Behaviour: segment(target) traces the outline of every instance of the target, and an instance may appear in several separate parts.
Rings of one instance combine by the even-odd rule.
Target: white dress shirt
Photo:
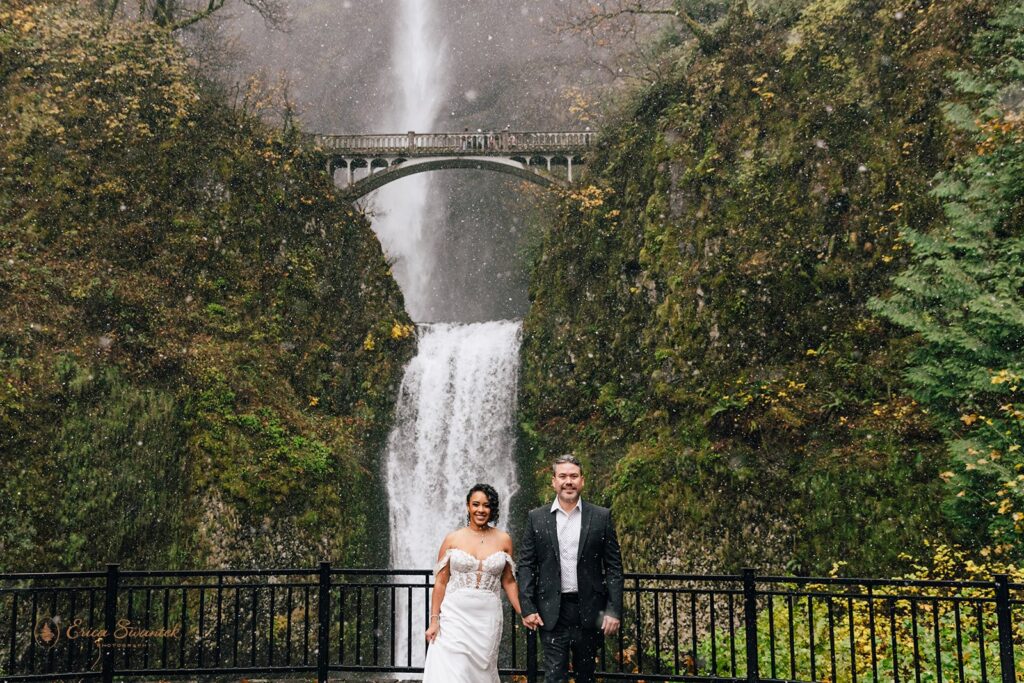
[[[575,507],[568,514],[563,510],[557,496],[550,509],[556,516],[556,526],[560,557],[561,593],[578,593],[577,564],[581,531],[582,505],[582,498],[578,499]]]

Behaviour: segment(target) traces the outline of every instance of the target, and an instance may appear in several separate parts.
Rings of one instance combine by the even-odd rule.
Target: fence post
[[[1008,574],[996,574],[994,578],[995,584],[995,602],[997,615],[998,635],[1002,683],[1015,683],[1016,679],[1013,644],[1012,621],[1012,616],[1010,604],[1009,579]]]
[[[746,680],[750,683],[755,683],[760,680],[759,673],[757,631],[757,614],[755,572],[753,568],[742,568],[742,575],[744,602],[744,614],[746,645],[746,661],[747,675]]]
[[[538,663],[537,640],[537,629],[527,629],[526,654],[526,665],[527,673],[526,677],[528,683],[537,683],[538,679]]]
[[[119,565],[115,563],[107,563],[104,605],[104,627],[105,631],[102,640],[102,682],[107,683],[113,683],[115,671],[114,640],[114,634],[116,627],[116,613],[119,578]]]
[[[327,683],[329,672],[329,651],[330,607],[330,562],[321,560],[319,567],[318,598],[318,623],[317,672],[317,683]]]

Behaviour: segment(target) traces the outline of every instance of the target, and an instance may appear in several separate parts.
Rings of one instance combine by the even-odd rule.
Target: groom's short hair
[[[583,470],[581,462],[573,455],[566,453],[559,456],[552,462],[552,468],[553,472],[557,473],[557,466],[561,464],[569,464],[577,466],[582,474]]]

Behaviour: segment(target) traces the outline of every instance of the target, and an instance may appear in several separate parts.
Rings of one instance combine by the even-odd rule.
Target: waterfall
[[[466,522],[465,494],[475,482],[489,483],[498,491],[503,515],[498,524],[504,528],[508,520],[508,504],[516,489],[514,453],[516,397],[521,323],[517,321],[494,321],[474,324],[431,324],[418,326],[418,352],[406,368],[397,402],[394,424],[388,439],[385,478],[389,498],[390,548],[393,567],[421,569],[432,566],[445,535]],[[406,605],[399,594],[397,634],[399,659],[405,658]],[[417,627],[424,608],[420,592],[414,593],[412,612]],[[413,667],[422,663],[422,647],[413,647]],[[413,639],[421,638],[422,628],[413,628]]]
[[[436,34],[434,1],[430,0],[399,0],[397,12],[391,64],[388,74],[390,85],[397,86],[391,114],[385,118],[382,132],[432,131],[443,101],[446,86],[444,57],[447,47],[445,41]],[[387,255],[393,262],[392,271],[404,294],[407,309],[414,320],[434,320],[432,312],[433,290],[430,285],[434,246],[431,234],[423,229],[430,215],[440,216],[439,203],[432,194],[429,175],[419,174],[385,186],[375,193],[374,203],[382,209],[372,225]]]
[[[387,442],[384,472],[389,511],[391,565],[396,569],[423,569],[432,567],[445,535],[465,523],[465,494],[475,482],[490,483],[499,493],[503,515],[499,527],[508,523],[508,503],[516,489],[514,439],[521,322],[495,321],[474,324],[438,323],[422,324],[417,327],[418,352],[406,367],[397,402],[394,423]],[[432,273],[438,230],[425,229],[444,214],[431,191],[429,174],[405,178],[380,188],[373,199],[379,211],[373,223],[414,321],[432,320],[438,308]],[[390,83],[395,84],[393,115],[385,121],[386,132],[432,131],[446,91],[444,54],[447,47],[436,31],[437,15],[433,0],[398,0]],[[396,591],[394,638],[396,664],[415,667],[423,664],[423,590]]]

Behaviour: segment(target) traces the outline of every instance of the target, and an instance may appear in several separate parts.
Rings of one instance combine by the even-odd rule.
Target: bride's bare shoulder
[[[444,555],[449,550],[457,547],[458,541],[460,537],[460,530],[456,530],[447,534],[443,541],[439,550],[439,557]]]
[[[464,527],[455,530],[447,534],[442,544],[441,552],[444,552],[445,550],[459,547],[461,541],[466,535],[466,530]]]

